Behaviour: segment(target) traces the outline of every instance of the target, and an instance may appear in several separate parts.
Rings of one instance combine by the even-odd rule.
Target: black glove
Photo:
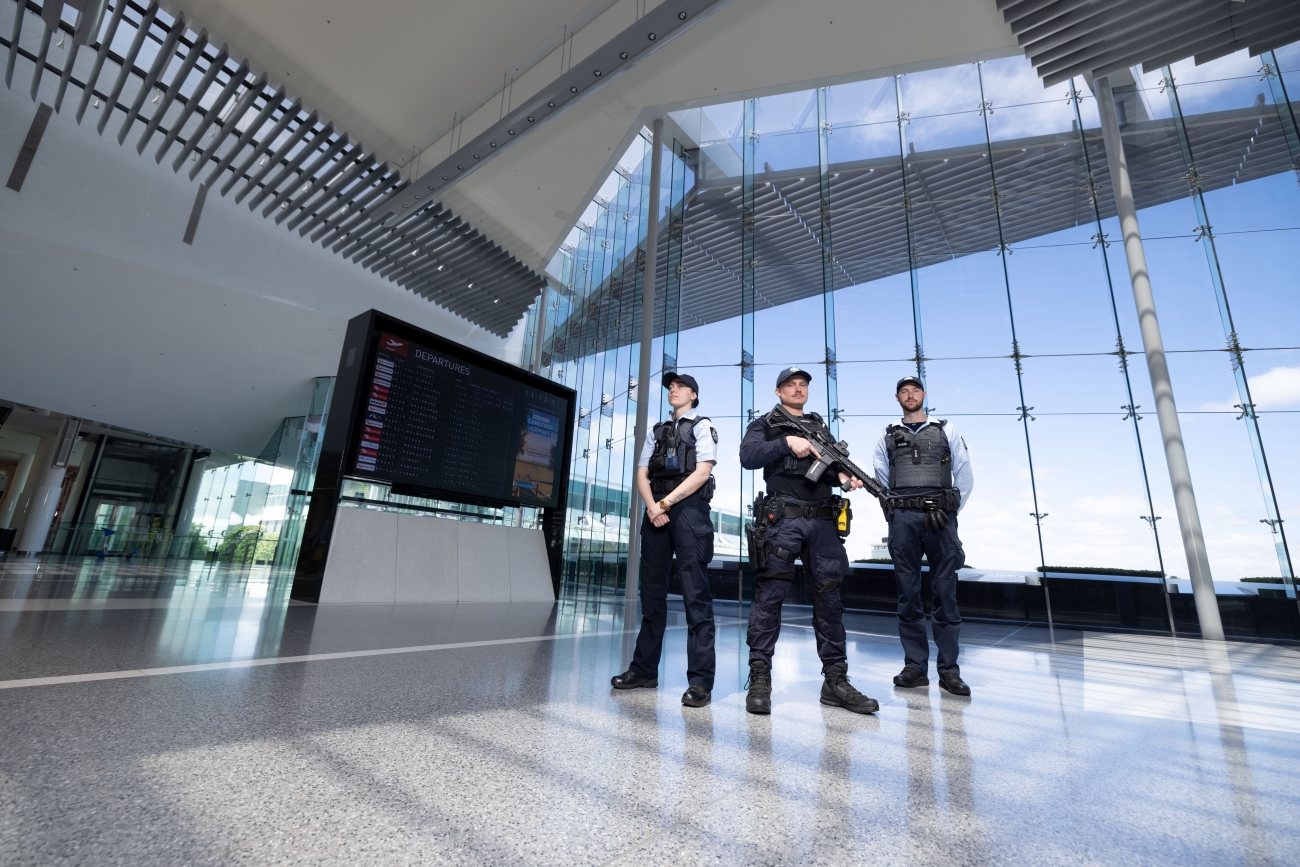
[[[926,510],[925,515],[925,519],[926,527],[935,532],[940,532],[945,528],[948,520],[946,511],[941,508],[931,508]]]

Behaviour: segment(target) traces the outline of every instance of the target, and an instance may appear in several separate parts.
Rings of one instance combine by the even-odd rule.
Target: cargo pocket
[[[692,509],[686,522],[697,538],[700,560],[701,564],[705,566],[712,561],[714,552],[714,532],[709,513]]]
[[[841,585],[849,570],[849,564],[846,550],[843,545],[824,545],[813,552],[813,570],[814,586],[827,589],[836,588]]]

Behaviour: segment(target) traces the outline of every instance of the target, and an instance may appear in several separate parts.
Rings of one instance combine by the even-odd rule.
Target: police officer
[[[740,448],[741,465],[748,470],[763,469],[771,521],[766,531],[767,568],[755,575],[754,598],[750,609],[747,640],[750,650],[750,686],[745,707],[752,714],[768,714],[771,710],[771,661],[780,629],[781,608],[794,576],[794,558],[799,555],[809,576],[814,598],[813,627],[824,678],[820,703],[866,714],[878,710],[878,702],[862,694],[848,682],[846,642],[840,587],[849,570],[848,557],[836,529],[836,510],[828,473],[815,485],[804,477],[820,453],[801,431],[825,424],[818,414],[802,410],[808,399],[810,375],[797,366],[781,370],[774,390],[782,406],[799,421],[795,427],[776,410],[755,419],[747,429]],[[839,485],[847,491],[862,487],[862,482],[839,471]]]
[[[641,526],[640,595],[643,617],[629,670],[612,678],[611,685],[617,689],[658,687],[658,670],[667,618],[668,579],[675,554],[681,583],[688,631],[687,646],[688,686],[681,703],[692,708],[709,705],[715,672],[714,623],[711,593],[706,569],[713,556],[713,531],[709,505],[714,489],[712,469],[716,461],[717,432],[708,418],[698,415],[698,384],[691,375],[669,371],[662,378],[674,416],[649,430],[638,463],[636,483],[647,509]]]
[[[889,547],[899,591],[898,618],[906,665],[893,681],[896,686],[907,688],[927,686],[929,649],[922,596],[921,563],[923,553],[929,562],[933,595],[933,633],[938,652],[937,665],[940,687],[954,695],[969,696],[970,688],[960,677],[958,638],[961,621],[956,599],[957,571],[964,563],[964,553],[958,535],[957,514],[968,499],[974,483],[967,446],[954,427],[943,420],[929,420],[925,411],[925,388],[919,377],[907,376],[897,382],[896,397],[904,413],[900,423],[887,426],[878,441],[874,457],[874,470],[878,481],[890,489],[885,509],[889,527]]]

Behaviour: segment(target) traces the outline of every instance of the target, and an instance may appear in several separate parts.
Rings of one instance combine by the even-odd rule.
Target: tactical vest
[[[952,489],[952,470],[951,449],[943,429],[947,420],[940,420],[924,427],[915,434],[901,424],[890,425],[886,430],[886,441],[888,449],[890,471],[889,486],[891,490],[910,488]]]
[[[817,460],[813,457],[798,458],[791,454],[787,454],[782,459],[764,467],[763,472],[765,481],[773,476],[787,476],[803,478]],[[765,439],[770,441],[796,434],[787,426],[775,423],[770,415]],[[807,412],[801,418],[801,426],[805,424],[824,425],[822,418],[816,412]]]
[[[695,471],[697,463],[696,454],[695,424],[708,419],[703,416],[659,422],[653,427],[654,449],[648,463],[648,475],[653,495],[663,498]]]

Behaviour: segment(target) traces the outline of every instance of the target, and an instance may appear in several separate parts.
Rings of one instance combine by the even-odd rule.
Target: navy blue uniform
[[[641,526],[640,598],[643,617],[629,669],[644,678],[657,678],[667,618],[668,583],[675,555],[682,588],[687,627],[687,682],[711,692],[715,674],[715,626],[707,567],[713,557],[713,530],[708,503],[698,490],[675,504],[668,510],[669,524],[656,528],[645,514]],[[663,470],[665,425],[656,425],[647,435],[638,464],[648,468],[653,495],[663,497],[695,469],[696,462],[716,463],[716,428],[692,408],[667,425],[677,425],[683,462],[674,475]]]
[[[809,577],[814,602],[813,624],[818,654],[824,668],[848,661],[840,588],[849,570],[848,557],[831,516],[778,516],[767,529],[767,539],[774,545],[798,555]],[[765,414],[750,424],[739,448],[742,467],[752,470],[763,468],[768,497],[778,496],[806,511],[826,510],[834,495],[827,479],[835,477],[829,470],[816,485],[802,477],[812,460],[794,458],[784,438],[796,432],[773,426]],[[751,664],[760,660],[770,665],[779,632],[781,608],[794,576],[794,564],[774,555],[769,557],[767,569],[755,575],[754,599],[750,610],[747,640]],[[807,424],[822,424],[820,417],[810,413],[804,417]]]

